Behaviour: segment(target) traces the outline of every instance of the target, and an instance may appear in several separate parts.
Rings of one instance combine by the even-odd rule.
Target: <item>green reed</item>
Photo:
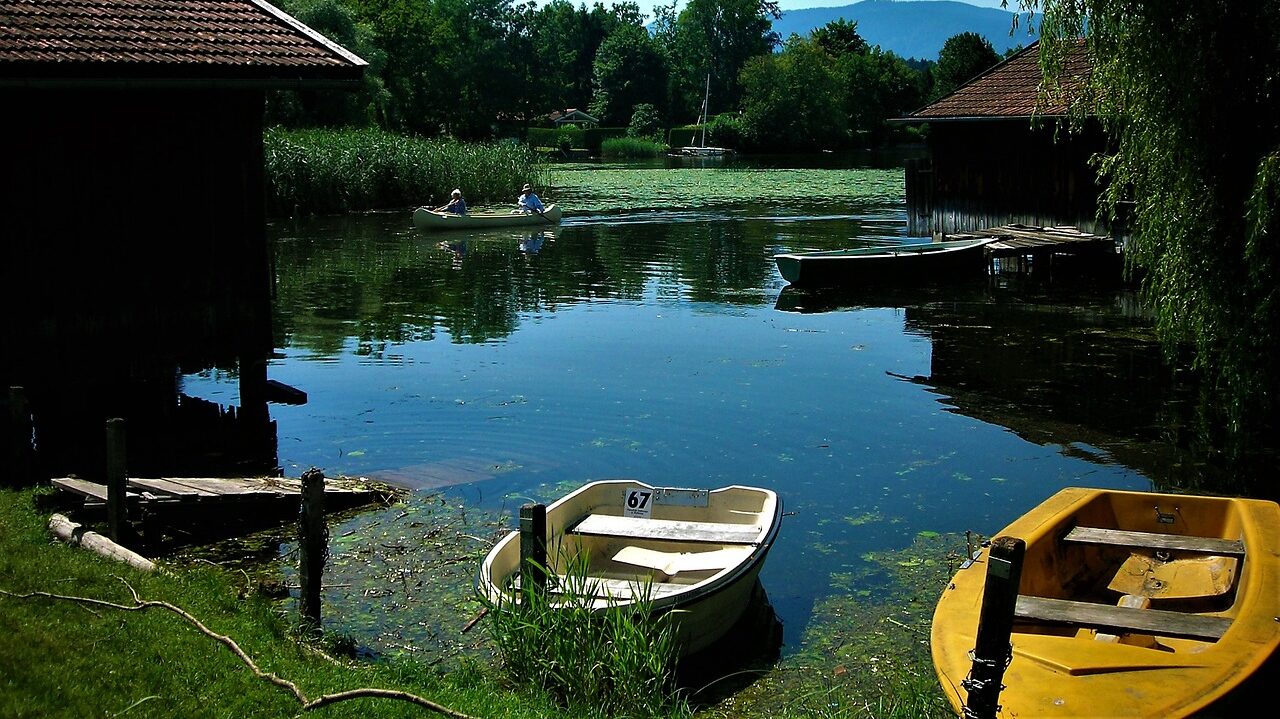
[[[539,689],[576,714],[615,716],[676,717],[689,715],[689,709],[677,692],[674,673],[679,648],[668,615],[654,616],[647,585],[641,590],[641,597],[624,605],[595,610],[585,556],[566,557],[563,577],[550,579],[558,585],[554,592],[533,592],[526,584],[520,591],[519,602],[500,602],[490,609],[489,633],[497,647],[507,674],[517,683]]]
[[[269,214],[276,215],[349,212],[445,204],[452,189],[461,189],[468,203],[514,202],[524,182],[546,187],[547,169],[531,149],[516,143],[464,143],[451,140],[407,137],[376,129],[339,129],[289,130],[274,127],[263,134]]]
[[[601,156],[608,158],[644,158],[659,157],[665,153],[667,147],[663,144],[649,139],[630,137],[620,137],[603,140],[601,144]]]

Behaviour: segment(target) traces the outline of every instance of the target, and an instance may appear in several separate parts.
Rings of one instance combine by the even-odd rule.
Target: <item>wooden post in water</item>
[[[299,551],[300,605],[302,619],[314,631],[319,632],[321,625],[321,590],[323,570],[327,559],[327,530],[325,520],[324,495],[325,477],[319,469],[311,468],[302,474],[301,506],[299,529]]]
[[[1025,543],[1022,539],[1002,536],[992,540],[988,556],[987,570],[970,675],[961,684],[968,694],[964,712],[965,719],[995,719],[999,705],[998,701],[1005,670],[1012,655],[1011,636],[1023,562],[1025,555]]]
[[[127,474],[125,421],[121,418],[113,418],[106,421],[106,465],[107,515],[108,535],[110,539],[123,544],[128,527],[127,502]]]
[[[520,512],[520,547],[521,561],[520,566],[521,586],[525,593],[540,594],[545,593],[547,581],[546,512],[546,505],[529,503],[522,506]]]
[[[20,386],[10,386],[8,393],[8,404],[10,435],[5,440],[8,449],[7,462],[12,483],[16,486],[25,486],[35,482],[35,462],[33,440],[33,425],[30,408],[24,388]]]

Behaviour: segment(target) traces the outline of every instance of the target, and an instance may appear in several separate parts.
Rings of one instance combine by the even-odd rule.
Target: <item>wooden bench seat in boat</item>
[[[760,538],[761,528],[757,525],[653,519],[595,514],[590,514],[569,530],[572,534],[629,538],[731,544],[755,544]]]
[[[750,555],[752,548],[747,546],[739,546],[703,552],[663,552],[635,546],[627,546],[616,553],[612,558],[615,562],[652,569],[670,577],[682,572],[719,571],[740,563]]]
[[[1245,548],[1242,541],[1155,533],[1084,527],[1076,526],[1064,537],[1064,541],[1163,550],[1172,550],[1240,557],[1245,556]]]
[[[1137,632],[1160,636],[1177,637],[1217,641],[1232,624],[1229,618],[1160,610],[1106,605],[1075,601],[1020,595],[1017,599],[1014,618],[1023,620],[1056,623],[1102,630],[1112,633]]]
[[[548,585],[548,590],[553,594],[576,594],[587,596],[625,600],[643,598],[647,586],[649,599],[656,599],[676,593],[689,588],[688,584],[655,581],[647,583],[637,580],[592,577],[571,579],[563,575],[557,575],[554,581]],[[520,577],[515,577],[512,588],[518,591],[520,587]]]

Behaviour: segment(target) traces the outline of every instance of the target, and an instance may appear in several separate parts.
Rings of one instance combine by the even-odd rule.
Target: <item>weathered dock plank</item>
[[[156,493],[160,493],[177,497],[210,497],[217,496],[216,494],[205,490],[188,486],[181,483],[160,478],[137,478],[128,480],[129,486]]]
[[[191,503],[248,500],[299,502],[301,495],[301,481],[275,477],[228,478],[165,478],[128,478],[126,483],[128,499],[146,504],[157,502],[176,502]],[[325,495],[341,496],[347,504],[365,499],[371,502],[385,498],[389,491],[387,487],[353,478],[326,478]],[[105,502],[108,496],[106,485],[75,478],[67,477],[50,480],[55,488],[95,502]]]

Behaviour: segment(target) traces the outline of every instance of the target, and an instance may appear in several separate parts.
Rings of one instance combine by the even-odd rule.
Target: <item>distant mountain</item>
[[[1014,12],[944,0],[866,0],[852,5],[784,11],[782,19],[773,21],[773,28],[784,40],[792,34],[807,35],[815,29],[840,18],[857,22],[859,34],[871,45],[877,45],[904,58],[935,60],[946,39],[963,32],[974,32],[985,37],[1001,56],[1009,48],[1030,45],[1037,37],[1028,34],[1024,16],[1019,18],[1019,27],[1010,35]]]

